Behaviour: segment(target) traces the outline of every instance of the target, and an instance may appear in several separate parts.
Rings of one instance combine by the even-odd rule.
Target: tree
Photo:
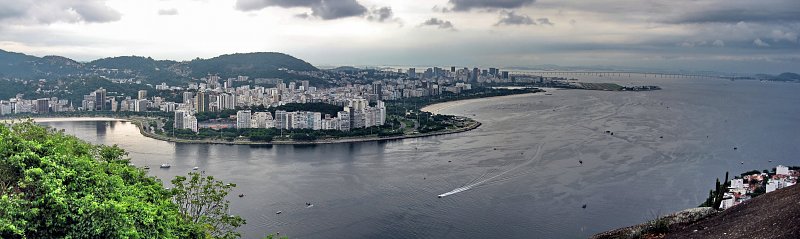
[[[124,151],[114,146],[93,145],[51,129],[44,128],[29,121],[12,125],[0,124],[0,179],[3,188],[0,192],[0,238],[203,238],[206,234],[200,225],[189,221],[182,215],[171,199],[171,195],[156,178],[147,176],[144,170],[131,166]]]
[[[239,238],[240,234],[234,230],[245,224],[245,220],[238,216],[229,214],[229,201],[225,199],[232,188],[237,185],[231,183],[225,184],[221,181],[215,180],[213,176],[208,176],[203,173],[190,172],[188,178],[183,176],[178,176],[170,182],[175,186],[172,190],[174,202],[178,205],[180,212],[189,218],[190,221],[203,225],[208,233],[214,238]]]

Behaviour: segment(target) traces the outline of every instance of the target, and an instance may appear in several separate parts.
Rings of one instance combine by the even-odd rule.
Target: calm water
[[[625,78],[599,80],[661,85],[665,90],[649,92],[554,91],[552,96],[534,95],[479,100],[445,109],[443,113],[471,116],[485,124],[468,133],[398,141],[310,146],[280,146],[266,147],[167,143],[141,136],[133,124],[122,122],[56,122],[47,124],[94,143],[117,144],[126,149],[136,166],[151,165],[151,174],[165,180],[188,172],[195,166],[225,181],[239,184],[231,195],[246,194],[243,198],[231,196],[233,213],[244,216],[248,223],[241,230],[246,238],[259,238],[262,234],[279,232],[292,238],[580,238],[605,230],[637,223],[661,214],[696,206],[704,200],[716,177],[724,177],[725,170],[737,174],[748,170],[771,168],[778,164],[800,165],[800,84],[768,83],[745,81]],[[474,185],[468,190],[441,199],[435,196],[465,185]],[[172,169],[158,169],[161,163],[172,163]],[[314,207],[306,208],[305,202],[313,203]]]

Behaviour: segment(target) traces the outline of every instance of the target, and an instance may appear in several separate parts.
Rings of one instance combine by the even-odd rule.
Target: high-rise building
[[[472,82],[476,82],[478,81],[478,77],[480,73],[480,70],[477,68],[473,68],[471,76],[471,80]]]
[[[137,112],[143,112],[147,111],[147,107],[149,103],[149,101],[147,100],[135,100],[134,107],[135,107],[134,111]]]
[[[210,105],[208,94],[202,91],[198,91],[196,96],[195,99],[195,108],[196,112],[204,112],[209,111],[209,103]]]
[[[502,78],[504,79],[508,79],[509,77],[509,72],[507,71],[502,71]]]
[[[288,129],[287,114],[287,112],[282,110],[277,110],[275,113],[275,127],[279,129]]]
[[[455,73],[456,71],[456,67],[454,66],[451,67],[451,72]]]
[[[302,81],[301,82],[301,86],[302,86],[304,91],[308,91],[310,86],[310,84],[308,80],[304,80]]]
[[[345,107],[345,110],[343,111],[338,112],[337,116],[339,123],[338,127],[337,128],[342,131],[350,131],[351,127],[350,118],[350,114],[347,108],[349,107]]]
[[[107,97],[107,91],[103,88],[99,88],[99,89],[95,91],[95,98],[94,102],[95,106],[95,110],[100,111],[106,110],[105,106],[105,102]]]
[[[147,90],[139,90],[138,93],[138,98],[136,99],[142,100],[147,99]]]
[[[373,94],[377,95],[377,100],[382,100],[382,96],[383,90],[382,83],[378,81],[374,81],[372,85]]]
[[[185,123],[187,126],[186,128],[190,129],[194,132],[196,133],[199,131],[198,126],[198,122],[196,117],[192,115],[188,115],[190,116],[186,117]]]
[[[236,105],[236,99],[235,95],[227,94],[223,93],[218,96],[217,104],[220,109],[235,109]]]
[[[192,92],[190,92],[186,91],[188,92],[183,92],[183,99],[182,103],[187,104],[193,103],[193,98],[194,96]]]
[[[407,72],[408,77],[411,78],[415,78],[417,77],[416,73],[415,68],[409,68]]]
[[[115,112],[119,111],[118,106],[118,102],[117,102],[115,97],[111,97],[109,101],[110,105],[110,110],[114,112]]]
[[[35,108],[37,113],[41,114],[45,114],[50,112],[49,99],[45,98],[41,98],[43,99],[37,99],[35,104],[36,108]]]
[[[5,101],[0,101],[0,115],[4,115],[13,113],[13,107],[11,104],[11,102]]]
[[[270,112],[253,112],[251,122],[251,127],[254,128],[270,128],[274,127],[274,121],[272,116]]]
[[[237,112],[237,128],[241,129],[246,128],[251,128],[251,120],[252,114],[250,110],[241,110]]]
[[[187,116],[187,112],[182,110],[176,110],[174,113],[174,118],[173,127],[176,129],[183,129],[186,127],[184,123],[185,117]]]

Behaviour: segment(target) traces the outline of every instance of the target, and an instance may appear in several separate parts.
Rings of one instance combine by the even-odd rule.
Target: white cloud
[[[798,33],[794,32],[785,32],[781,30],[773,30],[771,34],[772,38],[775,42],[781,41],[783,40],[795,43],[799,42],[798,41]]]
[[[763,41],[759,38],[756,38],[753,42],[753,44],[759,47],[768,47],[771,45]]]

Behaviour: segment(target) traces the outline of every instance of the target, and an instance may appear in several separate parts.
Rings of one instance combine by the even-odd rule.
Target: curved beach
[[[438,114],[444,110],[454,107],[466,104],[481,102],[489,100],[502,99],[510,99],[529,96],[534,95],[543,95],[544,92],[536,92],[534,93],[516,94],[512,95],[498,96],[471,99],[452,101],[445,102],[428,105],[422,108],[421,107],[421,111],[428,112],[435,114]],[[549,92],[556,90],[553,88],[539,88]]]

